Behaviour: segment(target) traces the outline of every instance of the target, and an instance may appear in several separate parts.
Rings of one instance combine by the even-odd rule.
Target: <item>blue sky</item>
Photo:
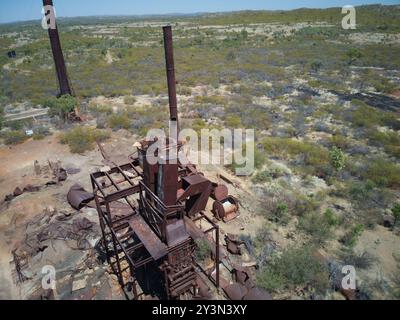
[[[266,10],[287,9],[291,9],[303,7],[315,8],[328,7],[340,7],[344,5],[356,5],[376,3],[389,4],[400,4],[400,0],[323,0],[243,0],[53,0],[58,13],[56,15],[66,17],[96,15],[132,15],[155,14],[178,13],[213,12],[266,9]],[[0,0],[0,23],[27,20],[40,19],[41,15],[41,8],[42,0]]]

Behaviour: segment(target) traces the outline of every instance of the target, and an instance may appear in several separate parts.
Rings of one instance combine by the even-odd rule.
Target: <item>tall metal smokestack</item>
[[[177,137],[172,137],[170,136],[167,142],[167,146],[166,155],[159,164],[158,170],[157,193],[159,197],[167,206],[176,204],[177,198],[178,168]],[[166,67],[169,99],[170,119],[170,135],[174,129],[178,132],[178,118],[177,107],[176,86],[173,51],[172,34],[171,26],[163,26]]]
[[[48,32],[50,40],[54,61],[58,80],[59,83],[60,95],[65,95],[67,94],[72,95],[72,92],[68,77],[67,71],[63,55],[60,41],[57,26],[55,22],[52,24],[51,18],[55,19],[55,17],[48,17],[49,14],[54,14],[54,9],[49,10],[47,6],[53,7],[53,0],[43,0],[43,4],[46,17],[47,18]]]
[[[165,54],[166,64],[167,77],[168,87],[169,100],[170,118],[171,121],[176,121],[178,126],[177,100],[176,93],[176,84],[174,64],[173,49],[173,45],[171,25],[163,27],[164,41]]]

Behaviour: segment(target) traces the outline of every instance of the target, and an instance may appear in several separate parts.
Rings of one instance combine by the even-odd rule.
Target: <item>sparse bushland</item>
[[[283,253],[284,261],[278,263],[280,249],[268,234],[279,225],[279,232],[292,227],[292,222],[299,221],[296,232],[307,238],[311,244],[324,247],[328,256],[335,237],[345,231],[344,242],[351,247],[358,237],[357,224],[369,229],[381,222],[384,210],[395,208],[400,179],[399,164],[398,114],[370,106],[360,100],[354,100],[349,104],[332,90],[346,95],[356,91],[377,91],[387,95],[399,87],[400,47],[385,42],[389,35],[400,31],[397,7],[374,6],[357,8],[357,32],[361,35],[352,45],[352,53],[348,48],[354,31],[344,31],[338,26],[310,26],[291,30],[291,35],[285,36],[281,30],[268,37],[257,33],[272,26],[246,27],[243,33],[241,24],[275,22],[282,24],[282,29],[289,28],[291,23],[323,21],[333,25],[337,17],[337,9],[282,12],[246,12],[198,17],[178,18],[174,34],[179,100],[179,110],[183,115],[191,113],[186,125],[197,131],[214,126],[254,128],[256,132],[255,172],[250,181],[259,188],[281,187],[283,195],[266,195],[258,210],[267,221],[267,226],[254,238],[244,238],[256,247],[254,256],[261,267],[260,278],[266,283],[265,287],[291,291],[294,287],[292,280],[310,269],[304,260],[286,257],[294,254]],[[62,40],[70,77],[77,95],[85,99],[100,95],[108,97],[123,97],[127,112],[114,115],[112,106],[88,104],[89,121],[94,116],[99,128],[126,128],[142,137],[152,128],[166,128],[168,115],[163,51],[159,27],[121,27],[111,19],[105,18],[119,34],[113,39],[107,36],[95,37],[83,29],[72,31],[62,27]],[[30,63],[12,64],[12,71],[2,67],[1,82],[4,98],[0,96],[0,104],[13,113],[14,102],[42,103],[43,99],[58,93],[54,70],[47,39],[38,25],[32,37],[33,42],[18,48],[18,56],[30,56]],[[370,262],[367,256],[352,251],[342,259],[365,267]],[[315,175],[326,180],[332,197],[323,199],[316,193],[323,184]],[[146,94],[153,100],[149,106],[139,107],[131,97]],[[290,167],[290,172],[282,173],[270,166],[269,157]],[[83,138],[84,142],[71,140],[81,149],[93,148],[92,138]],[[1,49],[16,44],[16,38],[0,38]],[[322,212],[320,204],[331,206],[338,197],[337,211]],[[186,29],[181,21],[209,26],[202,29]],[[210,26],[216,23],[226,27],[226,40],[218,38],[222,32]],[[385,36],[381,43],[371,44],[375,32]],[[17,123],[14,130],[21,132],[33,125]],[[104,57],[110,47],[114,60],[106,64]],[[199,259],[206,257],[208,249],[200,244]],[[346,159],[344,168],[341,154],[332,152],[335,147],[341,150]],[[0,67],[9,62],[3,53],[0,57]],[[299,178],[304,190],[293,190]],[[281,271],[268,263],[291,269]],[[229,24],[240,24],[233,33]],[[118,18],[122,22],[131,23],[130,18]],[[76,25],[68,20],[61,21],[68,26]],[[297,269],[291,261],[303,262]],[[400,220],[393,211],[398,228]],[[229,169],[241,166],[234,163]],[[163,94],[163,101],[155,97]],[[103,20],[92,19],[103,25]],[[287,238],[290,246],[293,239]]]
[[[254,183],[263,183],[271,180],[272,178],[270,172],[266,170],[265,170],[258,172],[252,176],[251,181]]]
[[[63,144],[68,144],[72,153],[83,153],[93,149],[96,141],[101,142],[106,140],[110,137],[110,133],[106,131],[102,130],[95,129],[90,127],[79,126],[70,130],[65,133],[60,134],[59,140]]]
[[[328,139],[328,143],[330,147],[334,147],[338,148],[342,150],[345,150],[351,146],[351,144],[350,140],[346,137],[338,133],[337,133],[333,135]]]
[[[107,105],[91,104],[89,104],[89,108],[88,108],[90,112],[92,112],[98,116],[98,115],[105,114],[112,114],[113,110],[111,106]]]
[[[394,131],[383,132],[378,130],[371,130],[368,134],[368,138],[371,144],[377,146],[383,147],[385,152],[389,155],[396,157],[398,159],[400,159],[400,134]]]
[[[301,173],[314,175],[324,177],[329,173],[329,152],[326,148],[320,147],[318,145],[308,142],[297,141],[297,140],[286,138],[264,138],[261,142],[267,156],[277,156],[287,160],[291,160],[295,157],[294,161],[296,165],[295,169]]]
[[[288,223],[290,219],[290,216],[288,210],[288,206],[286,203],[282,202],[277,202],[275,207],[268,215],[268,219],[273,222],[284,225]]]
[[[192,89],[190,87],[186,87],[180,86],[178,89],[177,93],[180,95],[187,96],[191,96],[192,94]]]
[[[360,176],[365,180],[370,180],[379,186],[385,186],[393,188],[398,188],[400,185],[400,165],[389,160],[382,158],[376,158],[367,162],[364,169],[360,172]]]
[[[393,93],[398,87],[397,86],[394,82],[385,77],[379,76],[378,77],[374,77],[370,83],[376,90],[377,91],[382,93],[389,94]]]
[[[254,147],[254,167],[255,169],[259,169],[266,163],[267,159],[265,156],[264,152]],[[229,164],[225,165],[225,167],[235,173],[238,168],[242,168],[244,167],[244,163],[238,163],[237,159],[237,155],[233,154],[232,164]],[[251,143],[247,142],[246,144],[243,144],[241,160],[246,154],[246,149],[250,151],[253,146],[254,145]]]
[[[377,126],[387,126],[397,131],[400,127],[400,122],[395,114],[391,112],[377,109],[368,105],[364,102],[356,99],[352,100],[352,104],[355,108],[348,112],[344,114],[344,119],[348,120],[356,127],[360,127],[364,128],[369,129],[373,128]]]
[[[218,95],[214,95],[212,96],[195,96],[194,101],[195,103],[200,104],[205,104],[222,105],[226,105],[228,102],[225,97]]]
[[[329,286],[329,277],[327,268],[325,264],[317,259],[315,255],[315,249],[311,246],[307,245],[303,247],[285,249],[280,255],[277,254],[272,257],[272,259],[262,266],[257,276],[257,285],[258,285],[268,290],[275,291],[286,289],[292,289],[296,286],[300,286],[304,287],[309,285],[316,289],[319,292],[324,292]]]
[[[240,117],[236,115],[228,115],[227,117],[226,115],[225,123],[228,128],[239,128],[243,126],[242,122]]]
[[[339,218],[329,209],[322,214],[315,212],[310,213],[306,214],[300,218],[299,225],[300,229],[308,233],[311,237],[311,241],[318,245],[323,245],[327,240],[333,239],[334,235],[334,228],[337,227],[340,222]]]
[[[136,102],[136,98],[133,96],[125,96],[123,100],[125,104],[130,105],[134,105]]]
[[[191,125],[191,128],[199,134],[201,133],[201,130],[206,128],[206,124],[204,120],[202,119],[194,119]]]
[[[32,136],[34,140],[41,140],[48,136],[52,134],[50,130],[47,126],[42,126],[35,128],[33,131],[33,136]]]
[[[11,130],[16,131],[20,131],[24,129],[28,129],[28,128],[32,127],[33,123],[32,119],[25,119],[23,120],[8,121],[3,124]]]
[[[378,260],[366,251],[359,253],[355,252],[352,248],[346,248],[346,249],[340,252],[339,256],[341,260],[342,260],[344,265],[351,265],[355,267],[357,269],[368,269]]]
[[[343,244],[344,245],[350,248],[354,247],[356,245],[359,238],[363,232],[364,230],[364,226],[361,224],[356,224],[350,228],[340,240]]]
[[[277,179],[286,175],[286,171],[282,168],[278,166],[272,164],[267,161],[268,165],[265,169],[258,171],[252,176],[251,181],[254,183],[262,183],[270,181],[274,179]]]
[[[7,131],[1,134],[1,138],[2,137],[5,144],[8,145],[14,145],[19,144],[29,139],[29,136],[25,134],[26,133],[20,130],[10,130],[12,131]]]
[[[128,129],[130,128],[132,124],[132,121],[125,112],[121,114],[113,114],[108,117],[108,125],[111,129],[115,131],[121,129]]]

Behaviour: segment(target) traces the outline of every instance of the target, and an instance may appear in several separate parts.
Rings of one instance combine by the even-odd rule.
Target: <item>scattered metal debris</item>
[[[35,192],[39,191],[41,187],[39,186],[34,186],[29,184],[21,189],[20,187],[16,187],[13,192],[14,193],[6,195],[4,201],[8,202],[12,200],[17,197],[21,196],[22,194],[31,192]]]
[[[86,191],[83,187],[78,184],[74,184],[70,189],[67,195],[67,199],[69,203],[73,208],[78,210],[85,206],[86,205],[95,198],[93,194]]]
[[[236,255],[241,255],[242,253],[240,246],[244,244],[244,242],[239,239],[236,235],[230,234],[229,233],[225,235],[226,246],[229,253]]]
[[[61,182],[66,180],[67,178],[67,172],[61,165],[60,161],[55,162],[51,162],[49,159],[48,162],[49,166],[58,182]]]
[[[16,281],[17,283],[21,283],[25,281],[30,279],[30,277],[28,277],[24,274],[23,269],[26,269],[28,265],[28,261],[26,256],[21,255],[21,256],[16,253],[17,249],[14,249],[12,252],[13,260],[15,267],[16,276]]]

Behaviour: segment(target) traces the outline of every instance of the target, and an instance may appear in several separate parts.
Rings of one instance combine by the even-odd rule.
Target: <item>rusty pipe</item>
[[[67,94],[72,95],[72,92],[68,77],[66,66],[59,37],[57,26],[55,22],[54,23],[55,28],[51,28],[51,22],[52,21],[48,20],[48,31],[51,47],[57,75],[59,86],[60,91],[60,95],[65,95]],[[45,7],[49,6],[53,7],[53,0],[43,0],[43,4],[45,11],[46,16],[48,12]]]
[[[171,26],[164,26],[163,29],[164,39],[164,43],[166,66],[167,77],[168,89],[169,100],[170,120],[175,121],[178,123],[177,105],[176,88],[176,84],[174,64],[173,47],[172,33]]]

